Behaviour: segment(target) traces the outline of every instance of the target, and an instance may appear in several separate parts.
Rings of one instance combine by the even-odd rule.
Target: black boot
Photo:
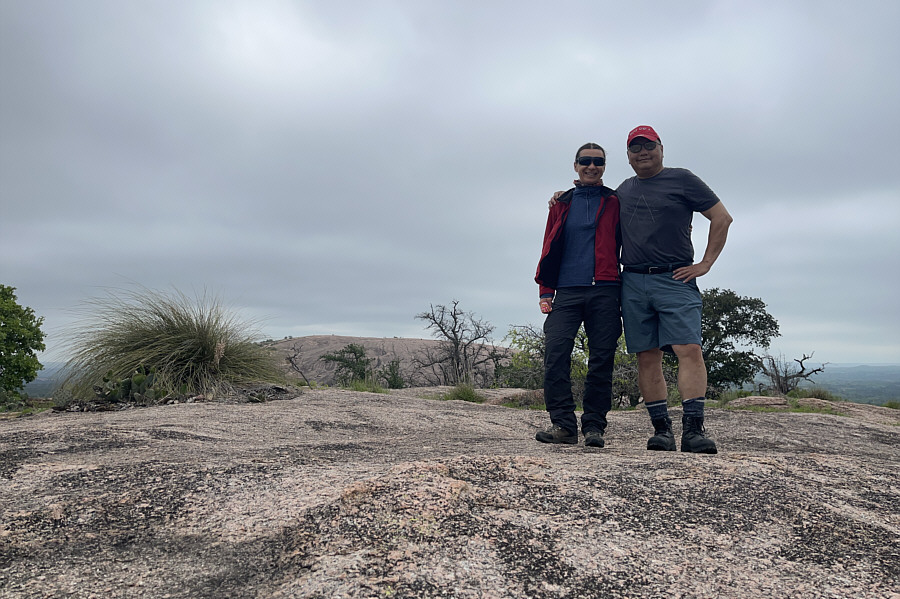
[[[681,442],[681,451],[685,452],[709,454],[717,454],[717,448],[715,442],[710,438],[706,436],[703,417],[682,416],[683,431]]]
[[[607,422],[606,413],[600,415],[591,422],[588,429],[583,429],[584,441],[585,447],[594,447],[601,448],[605,446],[604,434],[607,427]],[[584,423],[583,418],[581,423]]]
[[[586,447],[595,447],[600,448],[605,447],[604,430],[595,429],[584,432],[584,443]]]
[[[672,420],[668,417],[652,420],[654,428],[654,435],[647,441],[647,449],[657,451],[676,451],[676,446],[672,429]]]

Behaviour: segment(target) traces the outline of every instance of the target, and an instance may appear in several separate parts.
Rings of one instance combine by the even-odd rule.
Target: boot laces
[[[688,432],[693,433],[697,435],[702,437],[706,437],[706,431],[703,419],[689,417],[687,420],[687,426]]]
[[[671,432],[671,423],[663,419],[657,420],[652,422],[654,429],[654,435],[665,434]]]

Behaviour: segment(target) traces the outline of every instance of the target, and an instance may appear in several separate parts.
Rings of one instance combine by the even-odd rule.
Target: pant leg
[[[575,404],[571,387],[571,356],[576,335],[583,319],[582,291],[574,289],[559,289],[553,303],[553,308],[544,322],[544,330],[546,343],[544,369],[544,401],[552,423],[574,432],[579,431],[575,414]]]
[[[612,376],[617,343],[622,331],[619,286],[593,286],[586,302],[585,309],[585,331],[588,337],[589,357],[583,403],[582,430],[600,429],[604,430],[606,426],[606,414],[611,408],[612,384]]]

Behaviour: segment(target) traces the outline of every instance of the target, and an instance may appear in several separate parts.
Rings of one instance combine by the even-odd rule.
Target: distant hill
[[[66,363],[62,362],[43,362],[43,369],[39,371],[36,379],[25,386],[24,391],[31,397],[50,397],[59,382],[59,376]]]
[[[804,388],[812,386],[826,389],[832,393],[848,401],[878,405],[882,405],[889,401],[900,401],[900,364],[885,364],[877,365],[855,364],[851,365],[841,364],[827,364],[823,372],[812,377],[812,384],[803,384]]]
[[[434,352],[439,349],[441,342],[434,339],[402,338],[380,338],[328,335],[317,335],[291,338],[273,342],[269,345],[277,353],[279,365],[288,373],[297,376],[296,371],[292,371],[287,362],[288,356],[293,356],[306,378],[321,384],[333,385],[335,381],[335,363],[320,360],[324,354],[336,352],[350,344],[361,345],[366,349],[366,356],[372,359],[371,366],[375,371],[385,368],[394,360],[399,360],[401,373],[410,386],[427,386],[436,383],[413,362],[418,358],[423,358],[430,352]]]

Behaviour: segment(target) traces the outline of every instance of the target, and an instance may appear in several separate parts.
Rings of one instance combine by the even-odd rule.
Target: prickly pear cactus
[[[149,369],[140,365],[130,377],[116,379],[111,370],[103,377],[102,384],[94,387],[95,392],[100,400],[111,403],[120,402],[133,402],[146,405],[155,403],[166,396],[165,391],[153,387],[156,377],[156,369]]]

